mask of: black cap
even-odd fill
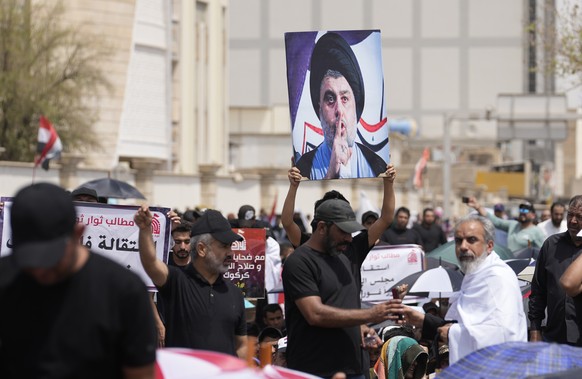
[[[316,209],[314,219],[318,221],[332,222],[343,231],[347,233],[353,233],[362,230],[363,226],[356,221],[355,215],[350,205],[346,201],[338,199],[331,199],[325,201]]]
[[[519,209],[526,209],[530,211],[531,212],[535,213],[535,209],[532,203],[526,202],[527,203],[522,203],[519,205]]]
[[[47,268],[55,266],[63,256],[68,239],[72,236],[76,220],[76,213],[71,194],[62,188],[50,183],[37,183],[21,189],[14,198],[11,210],[11,217],[13,256],[16,266],[20,268]]]
[[[238,215],[238,219],[241,220],[254,220],[256,216],[256,213],[255,208],[250,205],[244,205],[239,208]]]
[[[96,190],[82,186],[72,191],[71,196],[72,194],[73,200],[76,196],[87,195],[85,196],[90,196],[94,198],[97,203],[98,199],[98,195],[96,191]]]
[[[278,340],[283,337],[283,336],[282,332],[278,329],[273,327],[266,326],[263,330],[262,329],[258,336],[258,341],[261,342],[267,337],[275,338]]]
[[[226,244],[230,244],[236,241],[242,241],[243,237],[233,232],[230,224],[226,218],[219,212],[213,209],[209,209],[193,224],[190,235],[193,236],[209,233],[212,237],[221,242]]]
[[[318,118],[320,117],[319,107],[321,83],[325,74],[328,70],[332,70],[340,72],[348,82],[354,94],[357,118],[359,122],[364,106],[365,98],[363,77],[356,57],[349,44],[338,34],[329,32],[322,36],[316,43],[311,56],[310,73],[310,88],[312,105]]]
[[[361,219],[363,225],[367,220],[368,218],[372,217],[376,220],[380,219],[379,218],[379,216],[376,212],[372,211],[367,211],[365,212],[364,212]]]

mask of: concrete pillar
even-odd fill
[[[260,168],[258,172],[260,176],[260,208],[264,209],[267,214],[270,214],[274,202],[276,197],[278,196],[277,189],[275,184],[277,175],[282,171],[278,168]]]
[[[61,153],[60,163],[61,167],[59,174],[60,184],[63,188],[72,190],[76,188],[80,184],[77,179],[78,165],[84,160],[85,156],[80,154],[74,153]]]
[[[131,161],[131,167],[136,170],[135,177],[135,181],[136,187],[146,198],[146,200],[151,201],[153,198],[153,181],[154,171],[160,167],[163,163],[163,161],[158,159],[138,158],[133,158]]]
[[[200,183],[201,185],[201,204],[205,204],[209,208],[216,209],[216,198],[217,188],[216,177],[217,171],[221,168],[221,164],[199,164],[199,171],[201,175]]]

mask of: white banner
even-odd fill
[[[424,252],[420,246],[416,245],[380,245],[374,247],[368,254],[361,267],[361,278],[362,282],[361,293],[362,302],[377,302],[386,301],[392,299],[390,288],[401,280],[410,275],[423,269]]]
[[[139,248],[138,243],[139,229],[134,224],[133,217],[139,207],[133,206],[112,205],[97,203],[86,203],[76,202],[77,222],[85,225],[85,231],[81,239],[81,244],[85,245],[90,251],[100,254],[120,264],[140,276],[150,290],[155,290],[155,287],[143,268],[139,256]],[[171,228],[170,221],[166,215],[170,208],[149,207],[153,217],[152,230],[157,257],[164,262],[168,261],[169,244]],[[10,212],[12,204],[12,198],[3,198],[4,206],[0,219],[1,238],[0,243],[0,257],[12,254],[10,219]]]

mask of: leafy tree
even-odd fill
[[[537,49],[541,56],[537,63],[536,71],[542,72],[546,75],[556,75],[564,78],[568,78],[573,88],[582,85],[582,12],[580,0],[564,0],[560,1],[550,0],[545,0],[540,8],[535,12],[538,14],[536,22],[532,22],[528,29],[531,38],[530,45],[533,49]]]
[[[556,32],[557,44],[556,42],[555,57],[551,65],[555,68],[557,74],[563,76],[575,75],[577,78],[577,85],[582,85],[582,13],[580,7],[581,4],[578,0],[578,4],[570,4],[560,12]]]
[[[39,115],[43,115],[53,123],[62,141],[64,151],[83,151],[89,147],[95,148],[100,146],[91,131],[91,127],[97,118],[96,110],[91,105],[102,92],[110,87],[100,62],[109,55],[109,48],[93,36],[83,32],[79,27],[72,26],[65,18],[65,9],[61,1],[0,0],[0,146],[6,148],[1,159],[17,161],[32,161],[35,154]]]

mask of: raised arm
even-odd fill
[[[567,295],[572,297],[576,296],[582,292],[582,255],[580,255],[571,263],[563,274],[560,279],[560,284],[564,289]]]
[[[383,178],[383,188],[384,186],[382,208],[380,217],[370,227],[368,231],[368,238],[369,246],[373,246],[385,230],[389,227],[393,220],[395,208],[395,197],[393,185],[396,177],[396,170],[393,164],[389,164]]]
[[[299,246],[301,239],[301,230],[298,225],[294,222],[293,217],[295,209],[295,200],[300,181],[301,181],[301,175],[299,170],[296,166],[289,168],[288,177],[290,183],[288,192],[283,205],[281,216],[281,221],[288,238],[292,245],[296,247]]]
[[[153,239],[151,225],[153,217],[147,205],[142,205],[135,215],[133,220],[139,229],[139,250],[140,258],[143,268],[156,286],[161,287],[166,283],[168,275],[168,267],[161,260],[157,259],[155,247]]]
[[[486,217],[488,216],[488,213],[486,209],[480,205],[480,204],[475,197],[470,197],[468,203],[466,204],[470,207],[474,208],[481,216]]]
[[[475,197],[470,197],[467,205],[475,209],[481,216],[486,217],[493,223],[496,228],[501,229],[505,231],[508,231],[512,221],[499,218],[491,214],[477,201]]]

